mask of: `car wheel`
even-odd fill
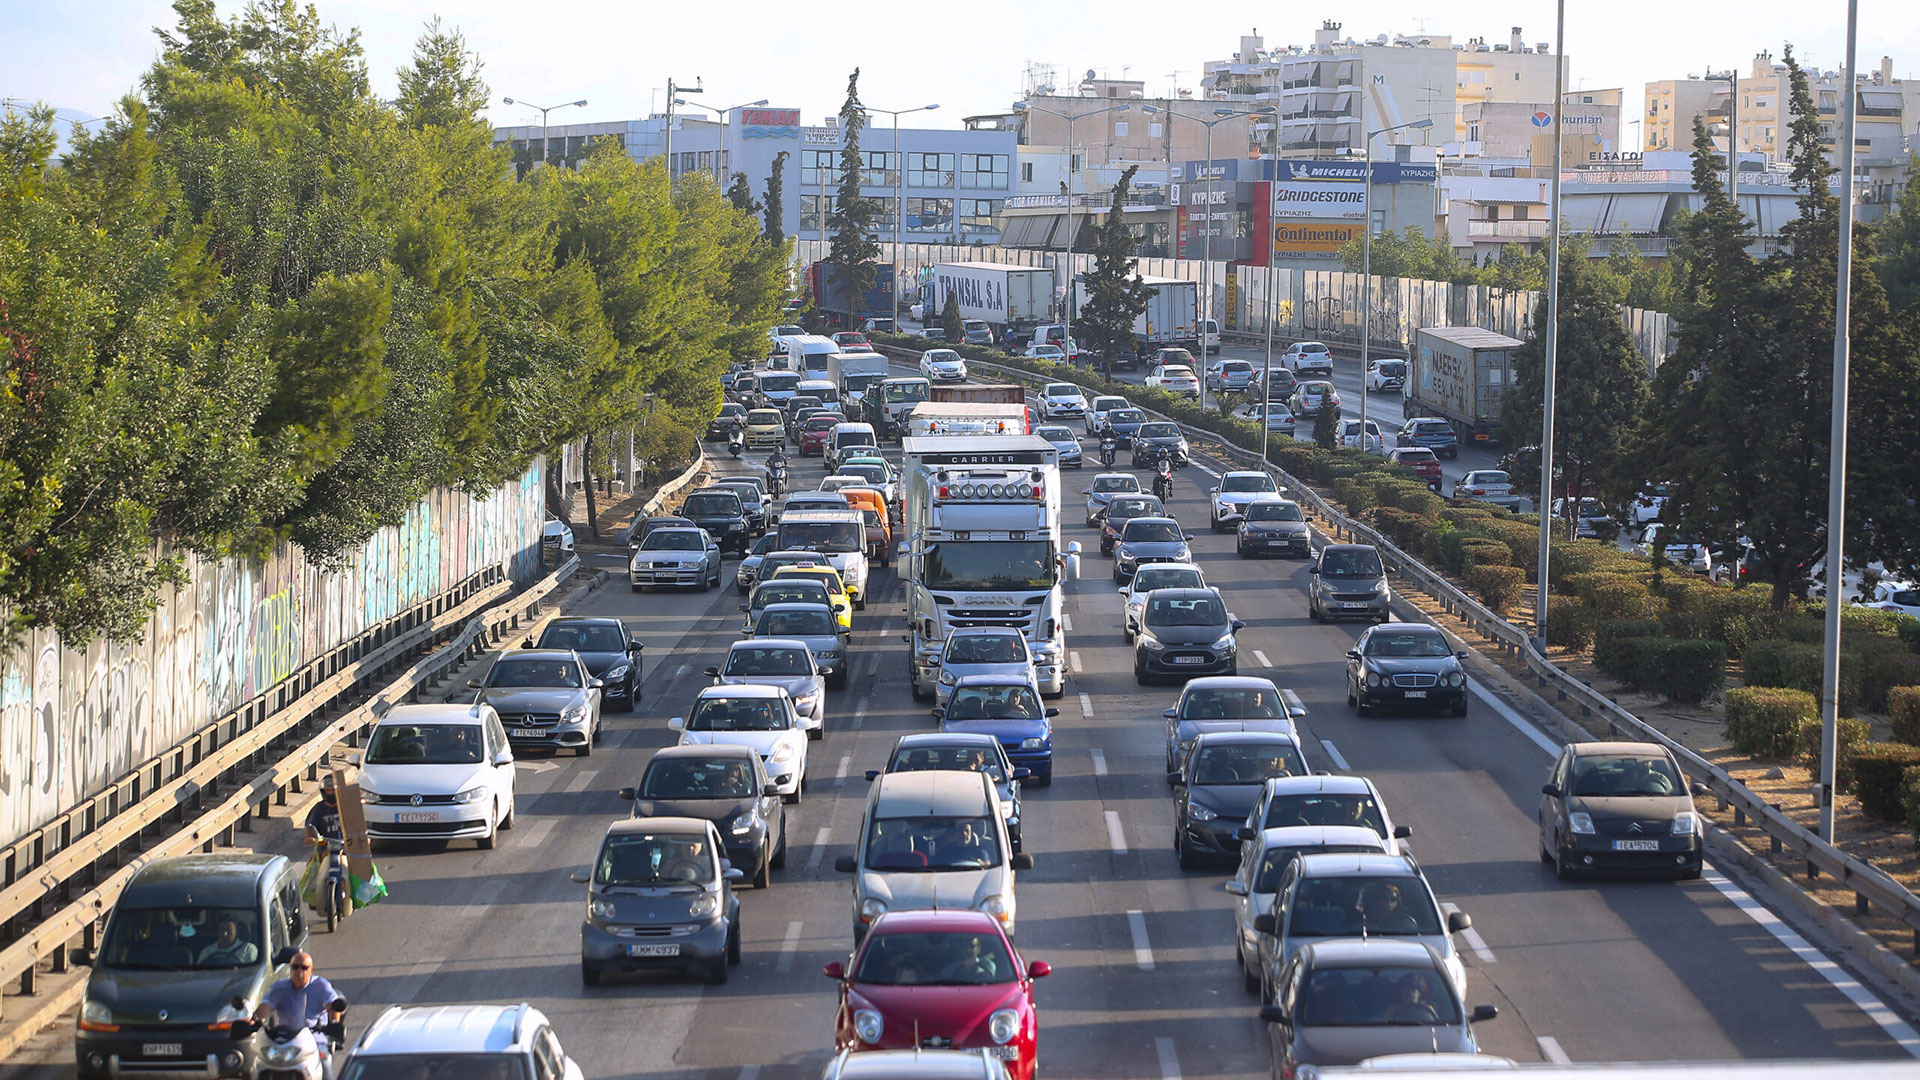
[[[736,588],[739,594],[743,595],[747,594],[752,590],[745,584],[736,582]]]
[[[1357,716],[1370,716],[1374,714],[1374,706],[1366,699],[1363,694],[1356,694],[1355,709]]]
[[[1123,583],[1126,579],[1123,577],[1117,564],[1116,564],[1112,572],[1112,580],[1116,583]]]
[[[1135,669],[1135,676],[1137,685],[1145,686],[1150,684],[1150,680],[1148,675],[1143,666],[1136,662]]]
[[[771,855],[767,854],[761,861],[754,873],[751,884],[756,889],[768,889],[771,885],[771,874],[772,870]],[[729,940],[729,950],[730,958],[735,949],[731,934]]]
[[[1556,878],[1564,883],[1574,880],[1576,872],[1572,865],[1566,861],[1564,850],[1556,838],[1552,860]]]
[[[498,827],[497,823],[490,827],[485,835],[477,839],[476,846],[478,850],[492,850],[496,848]]]
[[[595,967],[583,959],[581,963],[581,976],[582,984],[587,987],[596,987],[602,984],[602,973]]]
[[[714,960],[708,974],[707,983],[714,985],[724,985],[728,980],[730,972],[727,957],[723,955]]]
[[[1463,696],[1461,702],[1453,708],[1452,713],[1453,717],[1466,717],[1469,712],[1469,701]]]
[[[1356,707],[1358,703],[1355,686],[1351,680],[1348,680],[1347,685],[1346,704],[1350,707]]]
[[[726,960],[729,965],[737,965],[741,963],[742,955],[742,944],[738,924],[733,924],[730,928],[726,949]]]
[[[788,851],[787,830],[783,811],[781,817],[779,839],[770,862],[773,869],[785,869]]]
[[[590,742],[594,747],[602,744],[604,740],[604,720],[595,725],[592,734]]]
[[[1675,875],[1675,880],[1680,881],[1700,880],[1704,869],[1701,866],[1696,865]]]
[[[594,745],[597,739],[597,732],[589,733],[589,737],[576,750],[576,757],[588,757],[592,755],[594,750]]]
[[[1316,603],[1310,605],[1310,613],[1317,622],[1321,624],[1325,624],[1329,622],[1328,614]]]
[[[860,611],[864,611],[867,606],[865,595],[861,595],[853,600],[853,609]]]
[[[1215,534],[1219,534],[1225,531],[1220,521],[1216,519],[1212,523],[1212,530]]]
[[[790,794],[786,794],[782,796],[784,802],[789,805],[797,805],[801,804],[804,794],[804,778],[801,783],[796,785],[795,790]]]
[[[506,806],[506,812],[504,817],[500,819],[497,829],[504,831],[511,830],[516,822],[516,811],[514,801],[510,798]]]
[[[1036,787],[1050,787],[1053,779],[1051,772],[1033,776],[1027,782]]]
[[[1242,952],[1240,964],[1243,981],[1243,991],[1249,994],[1258,995],[1262,987],[1260,976],[1252,971],[1246,961]],[[1240,951],[1240,946],[1235,947]]]
[[[844,670],[836,672],[828,678],[827,683],[831,689],[840,690],[844,689],[847,685],[848,677]]]
[[[638,583],[630,583],[631,591],[635,593],[641,593],[645,591],[645,586]]]
[[[1539,858],[1542,863],[1552,864],[1554,860],[1553,854],[1547,845],[1544,837],[1538,838],[1539,854]]]

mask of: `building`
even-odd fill
[[[1467,138],[1444,149],[1448,158],[1486,158],[1526,163],[1540,175],[1547,175],[1553,158],[1553,112],[1550,95],[1542,103],[1472,101],[1463,108]],[[1562,130],[1561,168],[1576,168],[1622,161],[1620,92],[1616,91],[1598,92],[1572,92],[1566,95],[1560,111]]]
[[[1747,72],[1712,78],[1696,76],[1647,83],[1643,150],[1691,150],[1695,116],[1719,126],[1719,147],[1726,153],[1726,125],[1731,118],[1740,151],[1759,154],[1769,163],[1785,160],[1790,129],[1789,80],[1786,66],[1764,51],[1755,56]],[[1920,128],[1920,81],[1895,78],[1891,58],[1883,57],[1877,70],[1856,77],[1856,160],[1863,164],[1904,161]],[[1830,158],[1839,120],[1841,86],[1839,73],[1806,68]]]

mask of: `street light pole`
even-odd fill
[[[1547,651],[1550,550],[1550,541],[1553,524],[1552,499],[1555,488],[1553,459],[1560,277],[1559,272],[1560,254],[1563,130],[1562,115],[1565,95],[1564,0],[1556,0],[1556,87],[1553,108],[1553,153],[1551,163],[1551,203],[1549,245],[1547,323],[1545,330],[1543,373],[1544,393],[1540,457],[1541,463],[1539,526],[1536,570],[1537,586],[1536,595],[1535,648],[1543,657]],[[1579,492],[1569,492],[1577,511]]]
[[[666,167],[669,186],[674,176],[674,165],[672,157],[672,139],[675,102],[679,95],[693,93],[703,93],[703,79],[697,78],[695,87],[689,88],[678,85],[669,77],[667,84],[667,106],[663,137],[663,157]]]
[[[1729,143],[1729,152],[1727,158],[1727,187],[1729,199],[1736,211],[1739,211],[1737,174],[1738,170],[1738,68],[1732,68],[1724,75],[1713,75],[1710,70],[1703,78],[1712,81],[1724,81],[1729,85],[1728,116],[1727,124]],[[1739,219],[1742,229],[1743,240],[1745,219],[1743,214]]]
[[[1068,177],[1065,209],[1068,227],[1065,244],[1064,263],[1061,273],[1063,283],[1061,320],[1064,332],[1063,351],[1071,362],[1073,358],[1072,320],[1074,295],[1073,250],[1077,232],[1078,220],[1075,216],[1075,177],[1074,130],[1077,119],[1130,111],[1130,105],[1122,104],[1075,115],[1033,106],[1024,101],[1014,103],[1013,108],[1022,112],[1031,111],[1049,114],[1066,121],[1068,128],[1067,163]],[[1145,106],[1146,111],[1153,112],[1155,107]]]
[[[510,105],[518,105],[538,110],[542,115],[542,163],[546,163],[551,156],[548,141],[548,113],[560,108],[588,105],[585,99],[544,107],[509,97],[503,97],[503,103]]]
[[[899,147],[899,124],[901,115],[939,109],[938,103],[902,110],[889,110],[863,106],[863,112],[889,114],[893,121],[893,144],[891,161],[895,178],[894,187],[895,196],[892,229],[892,331],[898,334],[900,326],[900,258],[901,232],[904,222],[903,184],[904,170]]]
[[[1267,231],[1259,238],[1264,250],[1266,267],[1265,288],[1265,366],[1262,377],[1260,403],[1261,455],[1263,466],[1270,460],[1268,456],[1271,398],[1271,376],[1273,356],[1274,328],[1278,313],[1277,291],[1275,287],[1274,243],[1273,228],[1278,202],[1278,127],[1277,115],[1270,124],[1271,174],[1269,181],[1269,219]],[[1273,68],[1275,83],[1280,68],[1276,61]]]
[[[720,130],[719,150],[716,154],[715,169],[716,182],[725,178],[726,169],[725,162],[727,151],[726,133],[727,129],[727,117],[731,112],[748,107],[760,107],[768,104],[768,98],[723,109],[681,99],[673,102],[673,104],[692,106],[715,112],[719,118]]]
[[[1371,215],[1370,198],[1372,185],[1373,142],[1375,137],[1402,129],[1423,129],[1432,127],[1432,120],[1427,118],[1371,131],[1366,136],[1363,176],[1363,291],[1361,339],[1361,369],[1358,444],[1363,453],[1367,452],[1368,395],[1370,371],[1370,345],[1372,284],[1370,269],[1371,238],[1374,231]]]

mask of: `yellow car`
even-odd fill
[[[786,440],[785,417],[778,409],[762,408],[750,410],[746,415],[744,441],[749,448],[767,445],[778,447],[783,446]]]
[[[830,566],[788,566],[777,569],[770,582],[790,577],[805,577],[823,582],[827,588],[837,624],[842,634],[851,634],[851,604],[842,580],[837,570]]]

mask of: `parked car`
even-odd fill
[[[652,531],[631,554],[628,575],[632,591],[639,592],[651,586],[695,586],[704,591],[717,587],[721,582],[722,553],[718,544],[704,529],[697,527],[667,527]]]
[[[1034,786],[1050,786],[1053,772],[1052,718],[1058,715],[1058,708],[1044,707],[1035,675],[1030,671],[1024,673],[962,674],[947,691],[947,705],[933,710],[943,732],[985,734],[999,739],[1010,762],[1016,767],[1027,769]]]
[[[1196,737],[1183,761],[1167,775],[1174,788],[1174,847],[1181,869],[1196,870],[1206,863],[1239,862],[1241,847],[1236,835],[1258,797],[1265,780],[1274,777],[1310,774],[1295,738],[1282,732],[1210,732]]]
[[[770,888],[772,871],[785,867],[788,848],[784,803],[753,748],[737,745],[672,745],[655,750],[636,786],[619,788],[618,797],[631,803],[632,818],[683,817],[712,822],[721,836],[725,860],[746,871],[755,888]]]
[[[1451,422],[1441,418],[1427,417],[1408,418],[1396,434],[1395,441],[1398,447],[1423,447],[1442,457],[1450,459],[1457,458],[1459,444],[1458,435]]]
[[[1234,529],[1245,516],[1246,507],[1256,501],[1277,496],[1280,492],[1272,477],[1263,470],[1228,471],[1221,475],[1218,485],[1210,489],[1210,520],[1212,531],[1217,534]]]
[[[1604,506],[1598,498],[1586,497],[1581,499],[1574,509],[1575,532],[1577,537],[1596,538],[1609,537],[1618,531],[1618,518]],[[1552,513],[1556,519],[1564,521],[1568,512],[1567,499],[1561,498],[1553,501]]]
[[[1287,368],[1296,374],[1316,373],[1329,376],[1333,374],[1333,359],[1330,350],[1324,343],[1316,341],[1302,341],[1290,346],[1283,355]]]
[[[1237,632],[1245,623],[1231,615],[1217,589],[1158,589],[1147,597],[1134,652],[1134,671],[1137,684],[1146,685],[1154,678],[1220,674],[1230,676],[1237,673]]]
[[[1346,655],[1347,704],[1364,716],[1384,706],[1417,709],[1446,708],[1456,717],[1467,715],[1469,706],[1468,682],[1463,663],[1467,653],[1456,652],[1440,628],[1426,624],[1394,622],[1369,627]]]
[[[589,886],[587,914],[581,930],[581,978],[585,986],[599,985],[608,974],[661,969],[702,972],[710,983],[723,984],[741,957],[740,905],[732,886],[745,877],[743,870],[722,865],[723,843],[712,821],[683,817],[645,817],[616,821],[608,827],[590,871],[575,872],[572,880]]]
[[[1273,496],[1268,496],[1247,505],[1236,533],[1236,553],[1243,558],[1269,554],[1286,554],[1307,557],[1312,554],[1310,529],[1298,503]]]
[[[1093,478],[1091,487],[1082,491],[1086,498],[1084,522],[1087,527],[1095,527],[1113,498],[1123,495],[1138,495],[1141,491],[1138,479],[1133,473],[1100,473]]]
[[[801,724],[810,740],[818,741],[825,736],[824,717],[825,675],[820,669],[807,642],[799,639],[755,637],[731,643],[723,664],[703,669],[719,685],[770,685],[784,690],[792,700]],[[786,588],[785,583],[770,583],[770,588]]]
[[[469,681],[468,687],[476,691],[475,705],[487,705],[497,712],[514,748],[573,749],[577,756],[589,756],[602,738],[602,682],[590,675],[578,654],[570,650],[524,649],[506,651],[496,658],[483,677]]]
[[[1391,617],[1391,589],[1378,551],[1370,545],[1352,544],[1328,544],[1323,546],[1309,572],[1309,616],[1322,623],[1342,618],[1357,617],[1383,622]]]
[[[1586,742],[1563,746],[1552,768],[1538,807],[1539,853],[1542,861],[1551,863],[1561,881],[1586,872],[1658,874],[1686,880],[1702,876],[1703,823],[1692,802],[1694,794],[1707,794],[1705,786],[1688,783],[1671,751],[1658,743]]]
[[[800,803],[807,789],[808,737],[792,698],[779,686],[749,684],[703,687],[685,717],[670,717],[667,729],[680,734],[680,745],[745,745],[760,755],[771,781],[788,803]]]
[[[1126,585],[1117,590],[1123,599],[1123,639],[1131,646],[1138,630],[1147,595],[1156,589],[1167,588],[1206,588],[1203,571],[1190,563],[1156,562],[1139,567]]]
[[[641,699],[640,685],[642,677],[641,653],[646,646],[634,638],[624,622],[615,617],[556,617],[548,623],[537,642],[530,638],[523,643],[526,648],[570,650],[579,655],[591,675],[604,683],[603,691],[608,702],[631,711]]]

